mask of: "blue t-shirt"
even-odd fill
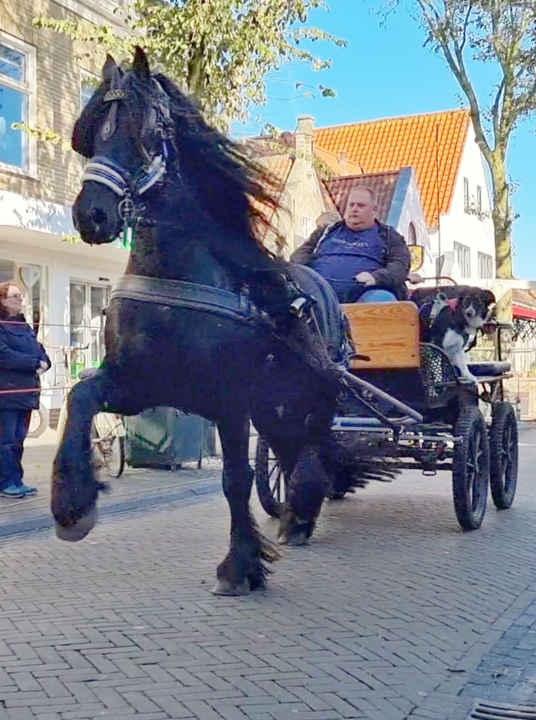
[[[327,235],[321,243],[312,265],[313,269],[330,282],[340,299],[347,296],[349,291],[353,292],[361,287],[364,292],[365,288],[356,284],[355,277],[362,272],[373,272],[383,267],[385,250],[385,243],[379,233],[377,225],[358,231],[353,231],[344,224]]]

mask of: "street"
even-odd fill
[[[463,720],[479,699],[522,705],[536,702],[536,553],[536,492],[532,483],[536,448],[536,428],[524,426],[521,432],[521,466],[517,497],[512,510],[497,513],[490,501],[482,529],[473,533],[460,532],[454,515],[449,476],[426,477],[408,472],[392,484],[377,483],[343,502],[327,504],[310,547],[285,549],[271,576],[268,591],[235,599],[211,596],[216,567],[227,551],[229,527],[227,505],[219,492],[104,517],[88,539],[77,545],[61,544],[50,528],[1,540],[0,633],[0,720],[80,720],[102,717],[143,720],[338,720],[342,718],[374,720]],[[264,532],[274,539],[276,525],[264,515],[255,497],[254,510]]]

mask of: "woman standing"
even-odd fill
[[[22,483],[23,473],[22,464],[23,444],[27,434],[32,410],[39,408],[40,375],[50,368],[51,362],[42,345],[38,342],[34,331],[27,323],[22,313],[23,296],[20,289],[14,281],[0,283],[0,495],[11,498],[18,498],[35,494],[37,490]]]

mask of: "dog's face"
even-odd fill
[[[458,305],[458,309],[462,316],[466,326],[472,329],[480,329],[486,322],[490,313],[490,307],[495,301],[494,295],[489,291],[476,288],[471,288],[470,290],[461,294]]]

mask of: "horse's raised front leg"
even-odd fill
[[[100,410],[104,408],[106,383],[105,370],[99,370],[95,375],[79,382],[72,388],[68,400],[68,419],[54,460],[53,469],[51,504],[51,510],[56,522],[56,531],[59,538],[68,541],[78,541],[83,539],[93,528],[97,520],[96,501],[100,490],[104,490],[106,486],[95,478],[92,463],[91,438],[91,424],[93,416]]]
[[[265,588],[268,571],[267,563],[273,563],[278,557],[277,552],[260,533],[250,511],[249,503],[253,478],[253,472],[248,463],[249,422],[245,416],[219,422],[218,426],[222,447],[224,465],[223,476],[223,490],[229,505],[231,517],[231,533],[229,553],[217,568],[217,582],[213,590],[214,594],[225,595],[243,595],[254,589]]]

